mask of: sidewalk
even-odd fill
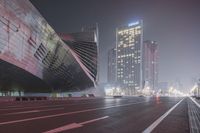
[[[200,133],[200,105],[197,101],[190,97],[189,99],[188,97],[188,111],[189,121],[190,129],[190,133]]]

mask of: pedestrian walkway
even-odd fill
[[[199,107],[197,102],[195,102],[195,100],[191,98],[188,98],[188,111],[189,121],[190,129],[190,133],[200,133],[200,107]]]

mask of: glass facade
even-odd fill
[[[132,23],[127,26],[124,26],[117,29],[117,76],[117,80],[121,85],[123,89],[124,87],[124,93],[128,95],[134,94],[136,90],[141,88],[142,82],[142,21],[137,21],[137,23]]]
[[[15,71],[17,70],[21,72],[19,78],[23,76],[22,72],[23,73],[30,74],[31,76],[29,80],[36,78],[37,83],[45,84],[41,87],[47,88],[46,91],[59,91],[76,90],[80,90],[88,88],[94,86],[94,82],[96,77],[96,73],[93,73],[93,77],[89,76],[90,71],[86,71],[83,69],[88,67],[84,63],[79,61],[79,57],[75,56],[73,51],[70,47],[71,43],[65,43],[55,32],[49,25],[32,4],[27,0],[0,0],[0,47],[1,75],[6,75],[8,76],[0,76],[1,82],[0,90],[6,87],[3,87],[4,81],[9,82],[9,79],[12,79],[13,83],[24,87],[19,87],[26,91],[26,90],[34,92],[35,91],[43,91],[42,89],[38,90],[37,86],[33,87],[29,87],[25,79],[20,82],[12,78],[12,73],[16,75]],[[5,65],[11,69],[7,70],[11,73],[10,77],[6,74],[3,72],[5,67],[2,65]],[[95,41],[94,41],[92,46],[97,47]],[[94,68],[96,67],[94,64]],[[30,90],[27,88],[31,88]]]

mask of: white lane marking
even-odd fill
[[[29,111],[17,112],[4,114],[2,115],[10,115],[21,114],[32,113],[39,112],[39,110],[33,110]]]
[[[90,120],[79,123],[72,123],[58,128],[54,129],[44,132],[42,133],[56,133],[66,131],[72,129],[79,128],[85,125],[86,124],[95,122],[101,120],[108,118],[110,116],[105,116],[103,117],[102,117]]]
[[[33,120],[37,120],[42,119],[49,118],[62,116],[75,114],[89,112],[99,110],[114,108],[119,107],[127,106],[141,103],[145,103],[149,101],[144,101],[142,102],[130,103],[126,104],[111,106],[98,108],[90,109],[83,110],[71,112],[57,114],[53,115],[49,115],[37,117],[30,118],[17,120],[12,121],[0,122],[0,125],[3,125],[16,123],[29,121]]]
[[[189,97],[196,105],[196,106],[200,108],[200,104],[196,102],[193,98]]]
[[[96,121],[97,121],[108,118],[110,116],[105,116],[103,117],[102,117],[90,120],[79,123],[79,124],[83,125],[95,122]]]
[[[43,106],[29,107],[13,108],[9,109],[8,108],[0,109],[0,111],[10,110],[8,111],[12,110],[16,110],[29,109],[39,108],[43,108],[56,107],[64,106],[64,104],[62,105],[60,105],[48,106],[49,105]]]
[[[89,104],[99,103],[101,101],[96,101],[94,102],[89,102],[79,103],[81,102],[77,103],[67,104],[62,104],[49,106],[49,105],[38,106],[32,107],[34,106],[25,107],[21,106],[17,106],[12,108],[0,108],[0,111],[10,110],[8,111],[13,110],[18,110],[27,109],[42,108],[56,107],[65,106],[71,106],[78,105],[82,104],[80,105]],[[109,102],[113,102],[114,101],[115,103],[115,100]]]
[[[66,125],[62,127],[61,127],[48,131],[42,133],[56,133],[69,130],[72,129],[79,128],[83,126],[84,125],[81,125],[77,123],[73,123]]]
[[[164,114],[160,117],[153,123],[147,128],[141,133],[151,133],[154,129],[154,128],[160,124],[174,109],[186,98],[184,98],[181,100],[171,108]]]
[[[6,106],[6,108],[18,108],[23,106],[16,105],[12,105],[10,106]],[[3,109],[5,108],[0,108]]]
[[[54,109],[49,109],[39,110],[35,110],[27,111],[17,112],[4,114],[2,115],[12,115],[21,114],[34,113],[43,112],[47,111],[60,110],[65,109],[63,108],[52,108]]]

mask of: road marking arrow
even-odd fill
[[[93,123],[94,122],[108,118],[110,116],[106,116],[102,117],[90,120],[79,123],[72,123],[55,129],[53,129],[42,133],[56,133],[65,131],[73,129],[82,127],[86,124]]]

